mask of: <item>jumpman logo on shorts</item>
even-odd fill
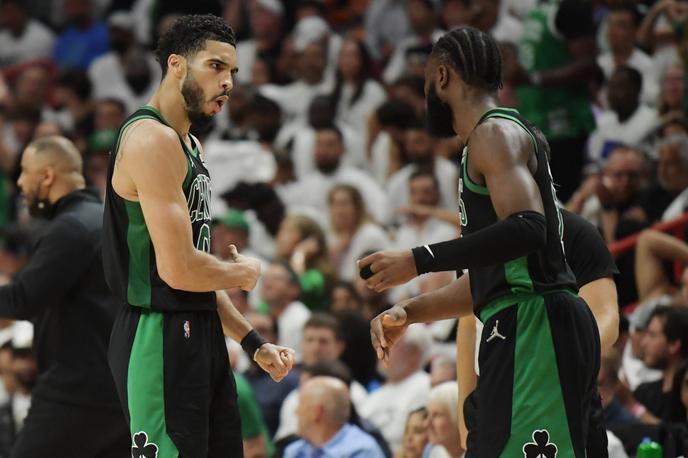
[[[505,341],[506,337],[499,332],[498,328],[499,320],[496,320],[495,324],[492,330],[490,335],[485,342],[489,342],[498,337],[499,338]]]

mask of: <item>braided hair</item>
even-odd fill
[[[442,36],[433,47],[432,55],[440,59],[446,64],[451,66],[459,73],[466,84],[491,92],[496,91],[502,87],[501,66],[501,55],[497,43],[490,35],[472,27],[462,26],[453,29]]]

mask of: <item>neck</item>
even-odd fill
[[[451,439],[441,444],[452,458],[457,458],[461,456],[463,451],[460,446],[460,440],[458,436],[458,429],[453,429],[454,433],[451,438]]]
[[[622,65],[626,63],[630,57],[633,52],[633,46],[628,48],[622,48],[613,50],[613,55],[616,65]]]
[[[664,372],[663,377],[663,384],[662,388],[663,392],[670,392],[673,387],[673,380],[677,363],[672,362],[667,368]]]
[[[638,106],[634,106],[631,110],[627,110],[622,112],[617,112],[617,117],[620,122],[624,122],[628,120],[635,112],[638,108]]]
[[[429,218],[429,216],[427,215],[412,215],[409,220],[411,224],[417,228],[417,229],[422,230],[423,227]]]
[[[317,447],[321,447],[331,440],[341,429],[345,425],[336,425],[323,422],[319,426],[318,428],[313,428],[313,429],[308,440],[313,446]]]
[[[65,196],[75,191],[85,188],[85,181],[82,175],[79,173],[65,180],[55,184],[51,189],[48,198],[49,202],[53,204]]]
[[[449,101],[451,107],[454,114],[453,126],[461,141],[465,143],[480,119],[487,111],[498,106],[493,96],[489,95],[482,95],[480,96],[475,96],[472,102],[462,101],[455,98]]]
[[[191,123],[185,108],[185,103],[179,85],[166,75],[157,91],[147,104],[158,110],[168,123],[178,134],[183,139],[187,139]]]

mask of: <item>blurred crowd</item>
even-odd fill
[[[109,155],[122,121],[155,92],[162,74],[153,54],[158,35],[181,14],[210,13],[224,17],[237,33],[238,70],[228,108],[197,134],[204,143],[205,159],[212,176],[212,253],[227,260],[230,245],[263,261],[263,275],[253,292],[227,291],[235,304],[268,340],[296,349],[299,367],[278,385],[245,357],[237,343],[228,341],[239,392],[247,456],[306,456],[313,445],[333,447],[329,456],[351,456],[354,442],[370,456],[431,457],[460,456],[456,408],[456,320],[410,326],[403,340],[391,350],[389,367],[378,366],[367,329],[370,319],[396,302],[450,283],[456,273],[429,274],[381,294],[368,289],[358,275],[356,260],[377,250],[408,248],[455,238],[460,232],[457,208],[458,169],[463,146],[458,139],[433,138],[425,129],[424,68],[433,43],[445,31],[463,24],[491,33],[500,43],[503,60],[503,86],[499,93],[499,105],[516,108],[541,129],[551,144],[551,169],[562,206],[595,224],[608,244],[639,233],[638,243],[630,250],[614,253],[620,273],[616,278],[622,320],[618,343],[604,355],[598,381],[610,438],[610,457],[624,457],[646,436],[661,439],[666,449],[686,451],[688,443],[688,270],[688,248],[683,230],[670,235],[648,228],[683,216],[688,206],[688,130],[686,81],[688,58],[688,0],[590,0],[195,0],[0,0],[0,278],[8,282],[24,266],[41,223],[30,219],[16,185],[24,147],[35,138],[61,134],[73,140],[83,155],[86,182],[104,192]],[[29,406],[36,370],[25,324],[0,321],[0,458],[7,454]]]

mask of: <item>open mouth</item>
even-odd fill
[[[221,110],[224,105],[228,100],[228,98],[227,96],[223,96],[218,98],[215,100],[216,107],[216,111],[215,109],[216,112],[222,111]]]

